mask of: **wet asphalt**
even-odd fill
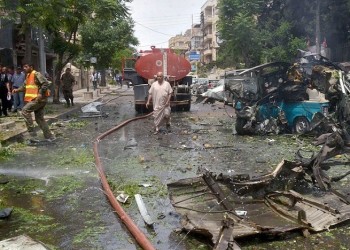
[[[181,218],[175,212],[170,202],[166,184],[180,179],[197,176],[199,169],[204,168],[217,173],[261,175],[272,171],[282,159],[293,160],[295,152],[300,148],[318,150],[310,146],[311,138],[292,135],[241,136],[234,135],[234,109],[219,102],[212,104],[195,103],[195,97],[190,112],[173,112],[171,130],[163,129],[159,135],[153,135],[153,126],[151,118],[135,121],[100,142],[99,151],[110,184],[116,196],[123,192],[130,197],[123,207],[157,249],[211,249],[210,240],[180,232]],[[0,178],[8,180],[7,184],[0,184],[0,207],[14,207],[11,218],[0,220],[0,240],[24,234],[42,242],[52,249],[139,249],[135,241],[113,211],[102,190],[92,155],[92,143],[98,135],[125,120],[143,114],[135,114],[131,89],[126,91],[121,95],[108,95],[103,98],[102,117],[80,118],[83,114],[80,110],[58,121],[51,126],[58,139],[55,143],[40,145],[19,144],[15,156],[0,162]],[[256,237],[238,240],[243,249],[340,249],[349,245],[348,238],[350,231],[347,225],[306,238],[294,234],[266,239]],[[141,194],[152,219],[156,222],[152,228],[145,225],[139,212],[133,195],[137,193]],[[330,173],[335,175],[346,170],[347,159],[340,157],[340,165]],[[339,188],[346,187],[350,180],[346,179],[338,184]]]

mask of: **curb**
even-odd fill
[[[6,138],[6,136],[4,139],[0,140],[0,147],[3,146],[7,146],[12,143],[19,142],[23,142],[24,140],[24,134],[25,132],[26,134],[27,130],[25,127],[24,129],[18,130],[19,131],[15,134]],[[49,126],[57,120],[66,118],[69,116],[73,113],[77,112],[77,111],[81,108],[79,104],[79,107],[77,106],[71,109],[53,116],[49,116],[48,118],[44,117]],[[93,103],[91,102],[101,101],[102,99],[105,95],[104,95],[96,99],[86,102],[86,104]],[[35,127],[35,131],[40,131],[40,127]]]

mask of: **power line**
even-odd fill
[[[162,42],[154,44],[147,45],[137,46],[138,47],[149,47],[155,45],[153,46],[163,44],[168,44],[168,41],[164,41],[166,42]]]
[[[173,26],[177,25],[176,26],[184,24],[188,24],[188,22],[177,22],[175,23],[161,23],[148,25],[146,24],[142,24],[144,25],[148,26],[146,27],[152,26],[153,29],[156,29],[156,27],[167,26]],[[191,28],[190,24],[189,26],[189,30]]]
[[[174,35],[172,35],[161,32],[158,31],[148,27],[142,24],[135,21],[136,24],[143,26],[143,27],[148,29],[152,31],[163,35],[170,36],[170,37]]]
[[[152,21],[157,20],[162,21],[167,19],[171,19],[178,20],[180,16],[181,17],[187,17],[191,18],[193,16],[195,18],[199,18],[200,16],[200,14],[198,13],[194,14],[181,15],[171,16],[155,16],[143,18],[139,19],[139,21],[149,21],[147,20]],[[185,18],[180,18],[183,19]]]

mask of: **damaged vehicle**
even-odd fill
[[[193,79],[193,84],[190,86],[192,95],[198,95],[202,94],[208,90],[209,79],[207,78],[196,78],[198,79]]]
[[[316,54],[304,53],[299,59],[297,63],[291,64],[284,62],[276,62],[260,65],[242,72],[237,76],[225,79],[225,91],[232,95],[234,100],[233,105],[236,111],[236,130],[238,134],[275,133],[277,134],[281,132],[291,133],[306,133],[312,129],[312,121],[315,116],[328,116],[330,112],[334,112],[339,98],[339,91],[335,91],[338,87],[344,94],[347,87],[341,69],[326,58]]]

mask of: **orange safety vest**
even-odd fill
[[[35,75],[36,71],[34,70],[29,74],[27,75],[26,80],[26,88],[24,100],[25,102],[29,102],[36,98],[37,98],[39,90],[38,86],[35,83]],[[46,97],[51,95],[50,94],[48,90],[47,93],[45,95]]]

